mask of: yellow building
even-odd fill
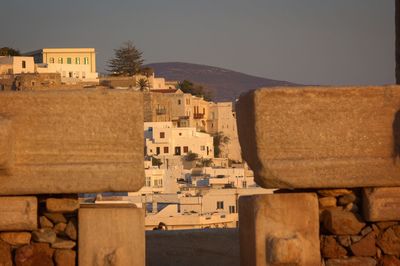
[[[98,83],[98,74],[96,71],[96,56],[94,48],[44,48],[42,49],[26,53],[27,56],[33,56],[36,67],[36,71],[39,73],[60,73],[62,82],[70,84],[82,82],[94,83]]]

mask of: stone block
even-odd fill
[[[104,204],[93,205],[82,205],[78,212],[78,240],[79,252],[78,257],[79,261],[79,265],[83,266],[100,265],[98,266],[107,265],[121,266],[128,265],[145,265],[145,241],[144,210],[136,208],[134,206],[126,204],[122,205],[112,204],[108,205]]]
[[[54,261],[56,262],[56,266],[74,266],[77,264],[75,263],[76,257],[76,252],[72,250],[59,249],[55,251],[54,256]]]
[[[362,203],[364,219],[367,221],[375,222],[380,221],[387,221],[400,220],[400,187],[381,187],[377,188],[367,188],[363,189],[363,193]]]
[[[324,228],[333,234],[340,235],[356,235],[362,230],[365,225],[365,223],[358,218],[354,213],[347,211],[342,210],[338,208],[333,209],[326,209],[322,214],[322,220]]]
[[[115,191],[137,191],[144,185],[143,153],[143,131],[138,129],[143,127],[143,117],[142,94],[129,90],[118,90],[89,89],[85,90],[49,91],[0,92],[0,195],[12,195],[54,193],[77,193]]]
[[[318,200],[316,194],[310,193],[292,193],[288,194],[259,195],[249,196],[241,196],[239,202],[239,227],[240,243],[241,265],[255,266],[284,265],[305,265],[309,266],[320,265],[321,259],[320,253]]]
[[[0,234],[0,239],[6,242],[11,245],[15,246],[26,245],[30,243],[31,237],[31,233],[27,232],[3,232],[1,233]]]
[[[53,198],[50,198],[46,199],[46,207],[47,211],[52,212],[72,212],[78,209],[79,207],[79,203],[78,199],[71,199],[67,198],[61,199]]]
[[[37,201],[36,197],[0,197],[0,231],[26,231],[33,230],[37,229]]]
[[[393,131],[395,118],[400,106],[400,86],[382,86],[380,87],[313,87],[291,88],[273,88],[256,90],[241,96],[236,107],[237,112],[239,136],[244,158],[254,172],[256,183],[265,188],[323,188],[393,186],[400,186],[400,160],[392,157],[399,154],[395,150]]]

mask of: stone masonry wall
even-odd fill
[[[4,217],[0,218],[0,265],[7,266],[50,266],[54,265],[59,266],[72,266],[77,265],[76,243],[77,239],[77,211],[79,207],[78,199],[74,197],[60,198],[56,198],[40,196],[41,197],[0,197],[0,208],[2,215],[7,215],[8,219]]]
[[[321,254],[326,266],[347,265],[363,265],[367,266],[378,265],[386,266],[393,265],[400,265],[400,228],[399,219],[395,217],[400,215],[396,209],[398,205],[398,196],[389,198],[390,192],[387,196],[381,195],[374,199],[368,195],[368,189],[329,189],[327,190],[318,190],[320,214],[320,232]],[[386,210],[389,205],[393,212],[390,217],[386,216],[391,213]],[[376,204],[376,200],[386,202],[378,207]],[[390,188],[389,190],[400,192],[397,188]],[[372,217],[371,213],[378,214]]]

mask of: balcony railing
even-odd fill
[[[165,115],[166,113],[166,108],[158,108],[160,109],[156,109],[156,114],[159,115]]]
[[[194,119],[203,119],[205,114],[203,113],[194,113],[193,116]]]

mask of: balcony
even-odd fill
[[[204,119],[204,115],[206,114],[203,113],[194,113],[193,116],[194,119]]]
[[[166,113],[166,108],[160,108],[156,109],[156,115],[165,115]]]

